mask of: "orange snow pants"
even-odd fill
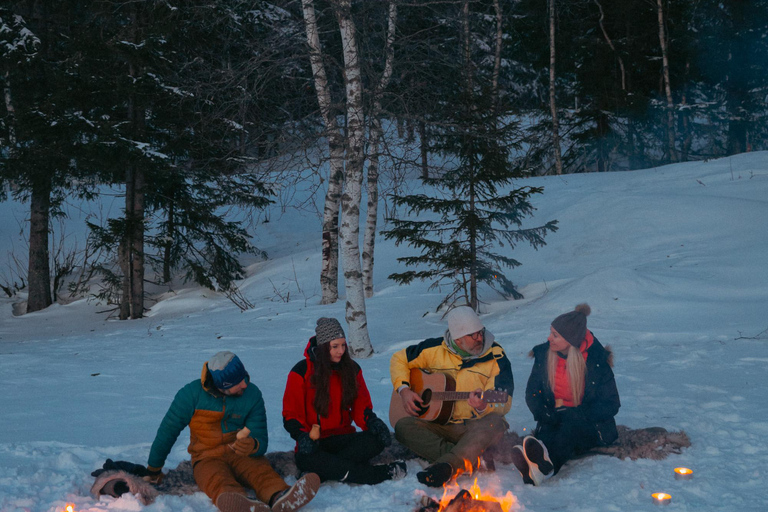
[[[253,489],[261,502],[268,503],[273,494],[289,487],[285,482],[274,470],[266,457],[255,457],[239,456],[230,450],[219,457],[202,459],[194,463],[193,470],[194,477],[198,487],[210,497],[214,503],[222,492],[234,492],[245,495],[248,487]]]

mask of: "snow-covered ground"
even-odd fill
[[[623,404],[616,421],[631,427],[659,426],[688,432],[693,446],[663,461],[631,461],[596,455],[571,463],[543,487],[525,486],[512,466],[479,476],[480,486],[516,496],[515,510],[624,511],[652,510],[651,493],[664,490],[674,496],[669,510],[684,512],[720,510],[759,511],[768,510],[768,264],[768,153],[754,153],[725,159],[630,172],[537,178],[524,183],[546,187],[530,225],[557,218],[561,227],[538,252],[522,245],[513,254],[524,266],[508,274],[527,298],[508,302],[486,291],[483,320],[506,350],[511,361],[517,387],[508,421],[517,433],[535,426],[522,396],[531,365],[527,352],[546,338],[551,320],[584,300],[593,307],[588,326],[615,354],[615,373]],[[344,317],[343,304],[319,306],[319,219],[289,211],[259,226],[255,243],[274,257],[253,265],[241,289],[256,308],[242,313],[225,298],[207,290],[185,289],[154,305],[144,320],[122,322],[108,318],[103,306],[81,301],[14,318],[10,299],[0,300],[0,385],[3,389],[0,419],[0,510],[59,512],[69,502],[79,511],[211,512],[215,509],[206,495],[164,496],[145,508],[134,497],[92,499],[89,495],[93,471],[108,458],[144,463],[157,426],[177,389],[199,376],[202,363],[218,350],[229,349],[239,354],[267,401],[271,450],[289,450],[294,445],[281,425],[281,401],[287,373],[300,357],[318,316]],[[385,279],[390,272],[403,269],[394,259],[406,249],[380,239],[376,246],[376,295],[367,302],[369,327],[376,354],[361,362],[377,414],[386,417],[390,392],[388,364],[393,351],[443,332],[445,325],[433,311],[441,296],[422,283],[403,288]],[[324,485],[306,511],[413,511],[421,494],[435,494],[416,482],[417,461],[411,461],[406,479],[374,486]],[[1,202],[0,251],[3,257],[23,218],[23,207]],[[187,458],[185,433],[176,445],[165,467],[171,468]],[[675,481],[671,470],[684,465],[696,471],[693,481]]]

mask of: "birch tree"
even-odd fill
[[[558,175],[562,174],[563,170],[559,129],[559,124],[556,100],[556,91],[555,87],[556,81],[556,58],[555,37],[556,33],[555,26],[556,9],[555,0],[548,0],[549,6],[549,98],[552,121],[552,134],[556,171]]]
[[[320,278],[322,295],[320,304],[330,304],[338,301],[338,263],[339,211],[344,173],[344,138],[340,131],[332,105],[330,85],[323,61],[323,56],[314,4],[314,0],[302,0],[302,9],[306,32],[314,84],[319,108],[325,127],[325,134],[329,151],[329,170],[328,187],[325,198],[322,225],[322,265]]]
[[[667,38],[665,32],[665,22],[664,15],[663,0],[657,0],[658,35],[662,56],[662,76],[666,100],[666,115],[667,121],[666,125],[667,143],[667,151],[671,162],[678,162],[675,141],[674,106],[670,80],[669,62],[667,42]]]
[[[368,333],[359,241],[360,229],[360,212],[364,158],[365,129],[362,94],[363,90],[360,61],[357,40],[356,27],[351,16],[351,0],[338,0],[334,4],[341,37],[343,53],[347,124],[347,150],[345,164],[345,176],[342,196],[340,229],[342,261],[346,296],[346,312],[345,316],[348,326],[348,337],[351,353],[357,357],[369,357],[373,352]]]
[[[397,15],[397,5],[390,1],[387,19],[387,34],[385,46],[385,63],[382,75],[373,93],[373,107],[370,116],[370,129],[369,154],[367,172],[367,199],[366,224],[362,257],[362,267],[365,295],[368,299],[373,296],[373,278],[375,238],[378,214],[378,193],[379,161],[381,154],[380,146],[383,136],[381,119],[382,103],[382,97],[392,75],[394,56],[394,44]]]

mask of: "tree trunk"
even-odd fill
[[[663,0],[657,0],[657,6],[658,28],[661,51],[662,51],[662,60],[663,66],[662,70],[667,106],[666,105],[667,117],[667,142],[669,157],[671,162],[678,162],[675,144],[674,106],[670,82],[668,52],[664,23]]]
[[[118,249],[118,256],[119,264],[122,274],[122,279],[121,296],[119,310],[119,320],[125,320],[131,318],[131,299],[132,295],[131,284],[132,255],[131,254],[132,244],[130,240],[130,236],[132,232],[131,224],[133,216],[132,212],[133,206],[133,199],[132,201],[134,187],[133,168],[129,166],[126,172],[125,187],[126,185],[125,198],[125,224],[121,240]]]
[[[375,237],[378,213],[378,185],[380,150],[380,143],[383,136],[381,122],[381,99],[384,91],[388,85],[392,72],[394,57],[394,50],[395,24],[397,16],[397,8],[395,3],[389,3],[388,29],[385,52],[386,58],[383,74],[373,94],[373,111],[371,115],[370,138],[370,154],[367,175],[367,196],[366,227],[365,231],[362,258],[362,268],[364,289],[366,298],[373,297],[373,280]]]
[[[495,112],[498,112],[499,103],[499,80],[501,63],[501,59],[503,36],[503,19],[502,12],[499,0],[494,0],[494,9],[496,16],[495,52],[494,59],[494,64],[492,80],[492,93],[493,105]]]
[[[687,60],[685,68],[685,84],[683,88],[681,99],[681,110],[680,115],[683,132],[681,146],[681,161],[685,162],[689,160],[690,151],[693,140],[693,135],[690,118],[691,118],[689,109],[685,108],[687,104],[687,86],[690,69],[690,62]]]
[[[145,177],[142,169],[136,168],[134,175],[135,185],[134,185],[133,208],[133,220],[131,224],[133,227],[133,232],[131,238],[132,247],[131,274],[132,289],[131,300],[131,319],[143,318],[144,304],[143,306],[144,294],[144,215],[145,193]]]
[[[597,116],[597,155],[596,160],[597,172],[607,172],[609,169],[608,160],[609,162],[609,154],[606,143],[607,136],[609,132],[609,121],[607,115],[601,112],[599,112]]]
[[[477,231],[474,225],[470,227],[469,236],[471,260],[470,273],[470,305],[474,311],[478,311],[479,303],[477,284]],[[474,187],[474,183],[470,183],[468,202],[470,211],[474,212],[476,207],[475,202],[476,199]]]
[[[301,0],[309,50],[310,60],[319,107],[326,129],[326,137],[329,147],[329,176],[322,221],[322,261],[320,281],[322,293],[321,304],[330,304],[338,301],[338,224],[342,185],[344,178],[344,141],[332,110],[331,95],[323,60],[313,0]]]
[[[373,352],[368,333],[359,244],[359,230],[361,195],[364,155],[364,117],[362,103],[362,80],[356,36],[356,29],[350,13],[350,0],[341,0],[336,3],[336,10],[343,48],[347,113],[347,149],[346,170],[341,212],[341,249],[346,295],[346,319],[349,327],[347,339],[349,343],[351,354],[357,357],[369,357]]]
[[[6,121],[8,128],[8,148],[9,156],[13,156],[16,143],[15,128],[16,123],[15,120],[15,109],[13,104],[12,95],[10,87],[10,75],[8,71],[5,71],[4,76],[4,81],[5,85],[4,90],[4,100],[6,108]]]
[[[739,27],[745,27],[745,17],[749,11],[749,2],[730,2],[726,4],[730,13],[730,21],[729,28],[736,35],[729,40],[725,83],[726,105],[728,120],[726,147],[726,155],[739,154],[750,150],[748,143],[748,136],[750,127],[749,112],[744,108],[748,101],[748,88],[743,78],[738,78],[744,70],[755,64],[748,59],[745,49],[746,43],[739,34]]]
[[[144,179],[143,172],[131,165],[126,172],[125,221],[125,227],[118,251],[119,264],[122,272],[122,291],[119,314],[121,320],[142,318],[143,314],[143,295],[144,259],[143,248],[144,232],[143,228],[144,186]]]
[[[170,283],[172,278],[171,269],[172,263],[171,261],[172,257],[173,241],[175,228],[174,207],[174,201],[171,197],[167,211],[167,221],[166,238],[163,257],[163,283]]]
[[[421,179],[429,179],[428,153],[428,145],[426,130],[426,124],[424,120],[421,120],[418,124],[419,138],[421,161]]]
[[[27,313],[44,309],[52,304],[50,279],[49,244],[49,224],[51,187],[50,178],[46,177],[33,183],[31,192],[28,277],[28,290]]]
[[[626,91],[626,76],[625,67],[621,56],[616,49],[604,26],[604,14],[602,6],[597,0],[593,0],[598,7],[600,13],[599,24],[604,37],[607,43],[611,49],[616,55],[620,67],[621,77],[621,85],[622,91]]]
[[[550,52],[549,81],[549,91],[550,107],[552,119],[552,128],[553,146],[556,171],[557,175],[561,175],[563,171],[559,130],[559,121],[557,111],[555,88],[556,76],[555,25],[555,0],[549,0],[549,48]]]
[[[467,90],[468,97],[467,102],[472,103],[470,99],[474,90],[473,69],[471,57],[470,32],[469,17],[469,2],[465,1],[463,4],[462,15],[463,37],[464,64],[465,72],[466,92]],[[471,109],[474,110],[474,105]]]

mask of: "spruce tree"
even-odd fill
[[[0,10],[0,78],[4,98],[0,120],[0,191],[5,192],[8,185],[17,201],[29,201],[30,207],[27,312],[41,310],[52,303],[49,239],[51,217],[61,213],[58,207],[67,195],[88,196],[92,191],[90,186],[96,173],[94,159],[97,125],[87,108],[88,90],[86,83],[90,65],[84,56],[90,37],[85,28],[91,15],[81,2],[76,0],[48,3],[19,0]]]
[[[502,191],[523,175],[522,165],[511,152],[518,148],[519,128],[507,103],[496,96],[487,64],[487,17],[481,13],[471,13],[466,3],[454,29],[461,35],[461,44],[454,47],[456,61],[462,62],[461,73],[455,73],[442,85],[448,90],[437,107],[442,123],[432,126],[432,148],[456,164],[437,175],[423,178],[424,187],[433,188],[434,195],[414,194],[393,198],[394,205],[405,207],[407,218],[389,219],[393,228],[383,233],[385,238],[394,239],[396,244],[406,243],[419,251],[420,255],[397,258],[406,265],[417,269],[391,274],[389,278],[401,284],[408,284],[415,279],[432,281],[430,288],[447,285],[451,288],[436,309],[462,302],[477,310],[480,302],[478,284],[485,283],[506,297],[521,298],[521,294],[501,270],[521,265],[507,253],[523,240],[536,248],[545,245],[544,236],[557,229],[557,220],[534,228],[522,228],[523,219],[534,211],[529,198],[544,191],[539,187],[525,186]],[[499,249],[508,246],[505,254]]]

